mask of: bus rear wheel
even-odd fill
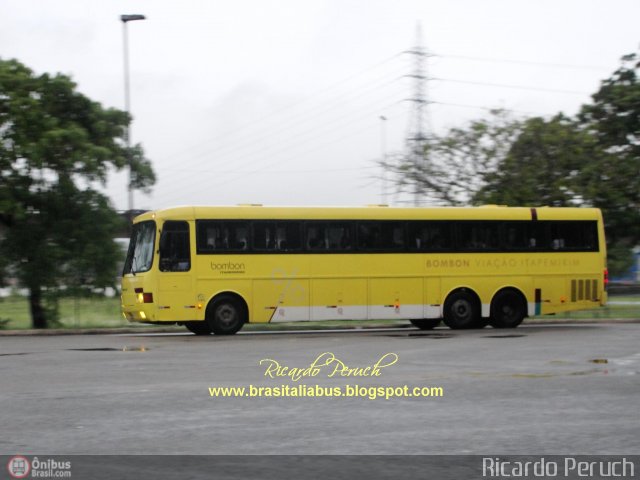
[[[494,298],[491,305],[491,318],[490,323],[493,328],[515,328],[522,322],[526,315],[526,302],[520,293],[510,290],[505,290],[497,294]]]
[[[185,322],[184,325],[188,330],[197,335],[211,335],[211,330],[207,322],[203,321],[193,321],[191,322]]]
[[[206,314],[206,321],[212,332],[218,335],[229,335],[234,334],[242,328],[247,318],[246,310],[237,299],[229,295],[223,295],[216,299],[207,307]]]
[[[413,325],[421,330],[430,330],[434,328],[440,324],[441,319],[413,319],[409,321],[413,324]]]
[[[474,295],[470,292],[466,290],[459,290],[450,294],[445,302],[443,314],[445,324],[452,329],[467,329],[476,328],[480,321],[480,310],[478,302]]]

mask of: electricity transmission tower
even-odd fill
[[[427,108],[429,104],[427,92],[427,59],[430,55],[423,45],[421,24],[418,24],[416,30],[416,45],[405,53],[414,56],[414,68],[412,73],[406,76],[413,79],[413,93],[411,98],[407,99],[412,105],[406,139],[405,138],[406,159],[411,169],[411,178],[413,185],[414,205],[419,205],[420,201],[422,179],[429,161],[428,153],[425,149],[429,136],[429,125]]]

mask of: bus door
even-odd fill
[[[162,227],[159,245],[159,264],[157,302],[158,310],[158,320],[173,320],[177,321],[192,320],[196,319],[196,304],[193,293],[193,276],[191,272],[192,264],[190,248],[190,234],[188,221],[165,221]]]

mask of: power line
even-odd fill
[[[309,101],[315,98],[319,95],[332,90],[357,78],[364,74],[376,69],[398,58],[401,54],[395,54],[375,64],[365,68],[330,85],[317,90],[303,98],[292,102],[279,109],[257,118],[255,118],[230,131],[222,132],[220,135],[232,133],[236,131],[244,130],[246,127],[264,122],[264,121]],[[202,146],[210,144],[213,139],[210,138],[203,142],[172,153],[168,157],[174,157]]]
[[[494,87],[516,89],[534,91],[539,91],[551,93],[582,95],[590,95],[594,92],[587,92],[570,90],[556,89],[541,87],[528,86],[511,84],[503,84],[499,83],[483,82],[464,80],[447,78],[437,77],[431,77],[432,80],[456,83],[475,85]]]
[[[298,159],[302,156],[321,149],[345,139],[350,138],[358,134],[372,129],[371,125],[365,125],[364,127],[356,130],[348,130],[347,133],[337,138],[317,144],[314,148],[299,151],[292,155],[269,162],[252,171],[256,173],[262,173],[268,168],[293,160]],[[344,133],[346,129],[341,125],[331,124],[329,129],[319,135],[317,130],[311,131],[316,135],[283,148],[279,148],[271,153],[270,158],[276,157],[290,150],[294,147],[298,148],[315,140],[321,138],[334,131]],[[256,156],[260,155],[260,159],[264,158],[264,149],[254,152],[250,152],[238,158],[245,158],[250,157],[247,161],[240,164],[237,168],[226,171],[225,176],[235,174],[239,174],[248,165],[255,165]],[[172,191],[179,191],[186,182],[193,182],[194,178],[188,177],[189,173],[185,172],[186,177],[177,179],[172,175]],[[375,119],[373,114],[397,104],[398,101],[383,107],[375,106],[364,114],[359,115],[357,118],[368,118]],[[199,176],[195,181],[199,183],[209,181],[209,177]],[[242,176],[224,180],[227,184],[243,177]],[[359,125],[350,120],[349,125]],[[342,117],[349,118],[352,114]]]
[[[479,82],[446,78],[433,78],[437,80],[446,82],[461,83],[484,86],[549,92],[556,93],[585,95],[587,92],[581,92],[519,85],[499,84],[495,83]],[[318,93],[328,91],[380,66],[386,64],[399,56],[394,55],[338,82],[328,87],[319,90]],[[248,122],[241,128],[227,132],[232,135],[238,132],[244,131],[244,127],[258,122],[311,100],[313,96],[309,96],[303,100],[288,105],[284,108],[255,120]],[[200,153],[192,157],[191,161],[214,153],[232,149],[237,150],[233,145],[221,145]],[[285,120],[292,123],[297,117],[304,116],[303,122],[305,123],[314,119],[305,112],[301,113]],[[422,51],[419,46],[410,51],[404,53],[411,53],[419,57],[425,55],[426,51]],[[350,95],[350,99],[361,95],[366,91],[360,90],[355,94],[346,93],[340,96]],[[420,84],[422,79],[416,77],[425,76],[419,72],[411,76],[416,78],[416,84]],[[416,97],[411,101],[418,102],[423,105],[428,102]],[[319,113],[323,113],[336,107],[332,105],[327,108],[323,108]],[[260,136],[264,137],[268,136],[268,132],[263,130]],[[196,146],[185,149],[185,152],[198,147]],[[201,144],[202,145],[210,143],[212,138]],[[386,87],[388,83],[386,83],[375,88]],[[250,145],[245,144],[239,147],[243,149]],[[278,124],[271,127],[279,130]],[[252,137],[252,144],[257,139]]]
[[[243,144],[240,148],[236,148],[229,151],[229,147],[225,148],[228,150],[219,156],[227,165],[231,156],[238,171],[250,165],[254,166],[257,161],[266,157],[280,154],[307,144],[335,131],[343,132],[353,125],[356,120],[369,118],[373,118],[374,114],[387,109],[391,106],[398,104],[398,102],[389,103],[390,99],[386,96],[373,103],[369,102],[368,106],[355,110],[351,110],[347,113],[337,117],[333,117],[330,122],[326,122],[318,127],[297,131],[289,138],[285,144],[269,145],[265,146],[261,143],[255,141],[255,137],[251,137],[251,142]],[[189,173],[183,169],[171,178],[174,184],[181,182]],[[192,181],[191,177],[185,180]],[[206,153],[210,155],[211,151]],[[385,104],[381,105],[384,100]]]
[[[370,166],[366,166],[346,168],[334,168],[287,170],[268,170],[268,171],[256,169],[257,170],[247,170],[243,171],[239,170],[210,170],[206,169],[200,170],[186,170],[190,173],[198,173],[235,174],[249,175],[257,173],[276,174],[298,174],[321,173],[331,173],[340,172],[357,171],[376,168],[379,167],[372,165]],[[164,169],[166,170],[176,170],[178,169]],[[179,170],[183,172],[183,169]]]
[[[337,104],[340,98],[354,99],[396,83],[400,76],[388,81],[391,75],[396,75],[398,71],[387,72],[372,83],[365,77],[365,88],[351,88],[329,99],[331,106],[326,103],[313,105],[316,100],[322,101],[321,94],[334,90],[398,58],[397,54],[345,78],[302,99],[290,103],[279,109],[248,121],[239,126],[220,133],[198,144],[175,152],[166,158],[176,157],[206,147],[204,151],[198,152],[181,162],[182,166],[194,162],[198,159],[220,153],[220,163],[229,164],[229,157],[233,158],[235,168],[220,170],[190,170],[186,168],[166,169],[177,173],[171,176],[171,193],[184,191],[181,185],[191,181],[190,190],[194,189],[193,184],[204,184],[212,179],[207,175],[199,175],[193,179],[192,174],[213,173],[227,177],[238,176],[222,182],[227,183],[244,176],[259,174],[300,174],[362,170],[369,167],[336,169],[268,170],[272,166],[281,164],[336,143],[341,139],[355,136],[353,127],[356,119],[343,126],[342,120],[356,116],[364,118],[364,108],[358,109],[356,114],[352,109],[348,114],[332,118],[318,128],[293,131],[289,141],[265,148],[259,140],[271,136],[270,132],[281,133],[288,124],[299,125],[316,121],[326,113],[344,106],[344,102]],[[432,103],[446,106],[481,109],[490,111],[496,109],[481,106],[428,101],[424,87],[427,80],[493,87],[577,95],[590,95],[585,92],[521,85],[492,83],[448,78],[427,78],[426,69],[417,66],[411,76],[417,82],[412,100],[415,107],[414,116],[418,126],[423,125],[426,112],[416,107]],[[435,55],[444,58],[456,58],[492,62],[499,62],[560,68],[604,69],[604,67],[553,64],[520,60],[508,60],[450,55]],[[263,126],[258,135],[247,136],[246,128],[287,112],[295,113],[278,122]],[[419,45],[408,52],[416,57],[416,65],[424,60],[428,52]],[[314,141],[314,147],[283,158],[282,153],[297,149]],[[427,137],[423,129],[418,127],[408,138],[421,139]],[[382,109],[369,101],[366,115],[377,113]],[[230,143],[210,147],[212,142],[222,139],[228,143],[228,136],[238,136]],[[350,131],[336,140],[322,141],[328,136],[334,136],[333,131],[345,132]],[[312,106],[296,113],[295,109],[303,105]],[[507,109],[500,109],[529,115],[533,113]],[[265,153],[273,160],[267,163]],[[372,128],[368,126],[357,131],[364,131]],[[262,166],[252,167],[262,162]],[[246,158],[244,162],[237,162]]]
[[[599,71],[604,70],[610,70],[609,67],[589,65],[567,64],[558,63],[540,62],[524,60],[506,59],[483,57],[479,57],[448,54],[434,54],[435,57],[457,59],[478,61],[496,63],[504,63],[526,65],[553,68],[578,69]]]
[[[305,153],[310,153],[334,144],[345,138],[370,130],[369,126],[357,132],[349,134],[317,146],[314,148],[306,151]],[[263,174],[267,174],[271,172],[263,170],[268,167],[279,164],[292,160],[298,157],[296,156],[278,160],[262,167],[264,169],[252,172],[252,175]],[[237,176],[226,179],[222,184],[224,185],[228,185],[232,184],[238,180],[246,178],[244,173],[235,172]],[[375,168],[375,166],[367,166],[353,169],[347,169],[350,171],[359,171],[370,168]],[[185,190],[178,188],[174,188],[169,191],[169,195],[174,195],[174,191],[180,193]],[[200,177],[199,179],[201,182],[208,179]],[[189,189],[193,191],[193,187]]]
[[[289,125],[295,125],[295,127],[309,123],[322,115],[337,109],[344,109],[344,102],[339,102],[340,99],[345,98],[349,100],[357,99],[371,93],[382,89],[396,83],[399,77],[396,72],[392,72],[392,75],[386,75],[380,79],[383,83],[379,81],[375,82],[368,88],[360,89],[355,93],[347,92],[331,99],[328,104],[323,104],[310,110],[301,111],[278,122],[273,123],[265,128],[261,129],[259,133],[250,137],[250,142],[245,141],[245,138],[238,138],[237,141],[243,141],[241,145],[236,145],[232,142],[213,147],[190,156],[188,163],[201,158],[215,154],[223,155],[227,153],[233,153],[239,150],[244,150],[253,148],[263,140],[267,139],[279,132]],[[240,127],[235,130],[229,132],[231,136],[247,132],[244,127]],[[229,141],[228,137],[222,140]],[[389,76],[393,79],[388,80]]]
[[[506,112],[516,113],[526,115],[535,115],[540,116],[547,115],[547,113],[535,112],[510,109],[499,107],[487,107],[476,105],[465,104],[445,102],[433,101],[432,104],[437,105],[457,107],[464,108],[469,108],[482,110],[489,111],[489,112],[498,110]]]

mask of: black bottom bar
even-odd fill
[[[308,455],[195,456],[183,455],[152,456],[148,455],[104,455],[17,455],[0,457],[3,466],[0,478],[37,478],[106,479],[207,479],[226,480],[249,479],[315,479],[348,480],[365,478],[369,480],[388,479],[427,479],[448,480],[521,478],[530,479],[542,478],[583,479],[618,478],[640,479],[640,455],[563,456],[549,455],[530,456],[512,455],[476,455],[426,456],[374,455],[370,456]]]

